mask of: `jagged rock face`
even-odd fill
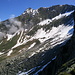
[[[73,13],[75,9],[75,6],[69,5],[61,5],[63,6],[57,5],[57,6],[53,6],[48,8],[43,8],[43,7],[36,10],[34,10],[30,8],[26,10],[23,14],[15,18],[12,18],[2,22],[1,23],[0,25],[1,27],[0,31],[4,34],[1,35],[4,35],[3,40],[0,41],[0,74],[3,75],[13,75],[17,74],[19,75],[24,74],[37,75],[39,73],[41,75],[47,75],[54,75],[55,73],[61,65],[67,61],[68,54],[67,56],[66,53],[72,51],[66,50],[68,46],[70,47],[70,43],[68,42],[67,42],[71,37],[73,35],[74,27],[73,29],[74,24]],[[45,72],[41,72],[43,73],[41,74],[40,70],[41,71],[45,68],[46,68]],[[69,43],[69,45],[64,45],[66,44],[64,43]],[[49,68],[45,67],[49,65]],[[48,72],[49,70],[52,72]],[[59,60],[59,64],[58,62]],[[64,58],[65,57],[67,58]]]

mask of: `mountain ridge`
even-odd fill
[[[5,33],[3,34],[7,36],[4,36],[2,41],[1,39],[0,48],[0,68],[0,74],[3,75],[16,75],[25,74],[34,75],[39,72],[43,70],[49,63],[51,63],[53,67],[53,62],[55,62],[55,59],[59,59],[58,54],[59,54],[61,50],[60,51],[56,50],[60,47],[60,48],[65,45],[66,42],[70,39],[73,34],[74,29],[73,26],[74,26],[73,13],[75,9],[75,6],[65,5],[62,6],[58,5],[53,7],[47,8],[40,8],[39,7],[38,12],[33,10],[30,8],[23,13],[22,15],[15,18],[12,18],[2,22],[0,25],[1,29],[0,28],[0,32]],[[54,11],[54,7],[55,9],[57,11]],[[35,14],[32,12],[36,12]],[[52,69],[51,72],[53,73]],[[61,62],[60,64],[62,64]],[[53,12],[55,13],[52,13]]]

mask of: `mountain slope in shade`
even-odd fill
[[[16,75],[14,74],[21,75],[25,74],[32,75],[36,75],[45,68],[51,63],[52,64],[58,57],[58,53],[60,52],[58,48],[60,48],[66,44],[73,34],[74,28],[74,22],[73,13],[75,9],[75,6],[69,5],[65,5],[59,6],[61,5],[57,5],[52,7],[46,8],[44,8],[42,7],[36,10],[29,8],[21,15],[17,17],[6,20],[2,22],[1,21],[0,28],[1,26],[0,31],[1,38],[0,43],[0,68],[0,74],[2,75],[6,74],[7,75]]]

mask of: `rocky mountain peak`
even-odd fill
[[[30,14],[34,15],[38,13],[38,10],[35,10],[31,8],[27,8],[29,9],[26,9],[26,12],[25,10],[23,14]]]

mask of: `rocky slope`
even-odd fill
[[[72,37],[66,44],[62,49],[62,52],[66,52],[64,54],[66,57],[67,62],[64,64],[63,65],[60,69],[59,71],[58,69],[58,74],[61,75],[61,74],[64,75],[75,75],[75,45],[74,47],[75,43],[75,38],[74,40],[75,34],[75,22],[74,25],[74,33]],[[75,11],[73,14],[74,18],[74,23],[75,21]],[[64,51],[65,49],[66,51],[67,52]],[[64,56],[63,58],[65,58]]]
[[[56,71],[58,70],[61,65],[72,58],[72,55],[69,59],[67,58],[70,54],[71,56],[71,49],[72,49],[70,45],[73,43],[69,43],[69,41],[73,38],[74,34],[73,35],[74,27],[73,29],[74,23],[73,13],[75,9],[75,6],[69,5],[57,5],[52,7],[44,8],[42,7],[36,10],[29,8],[22,14],[20,16],[13,18],[7,20],[0,23],[0,75],[38,75],[36,74],[43,75],[55,75]],[[70,52],[67,54],[68,50]],[[50,67],[47,68],[47,66],[48,66]],[[69,45],[66,44],[68,43]],[[69,46],[70,48],[67,47]],[[59,60],[59,64],[58,62]],[[72,38],[71,37],[72,35]],[[74,58],[74,55],[73,56]],[[46,68],[46,71],[45,69]],[[40,72],[41,71],[43,72]]]
[[[57,57],[58,55],[57,59],[55,59],[51,64],[47,64],[49,65],[45,68],[43,68],[45,69],[38,74],[41,75],[51,75],[49,74],[54,75],[75,75],[75,45],[74,47],[75,43],[75,12],[73,13],[74,21],[74,31],[72,36],[70,40],[68,40],[66,44],[63,46],[57,48],[56,51],[58,48],[59,51]],[[59,67],[60,67],[60,68],[59,69]]]

